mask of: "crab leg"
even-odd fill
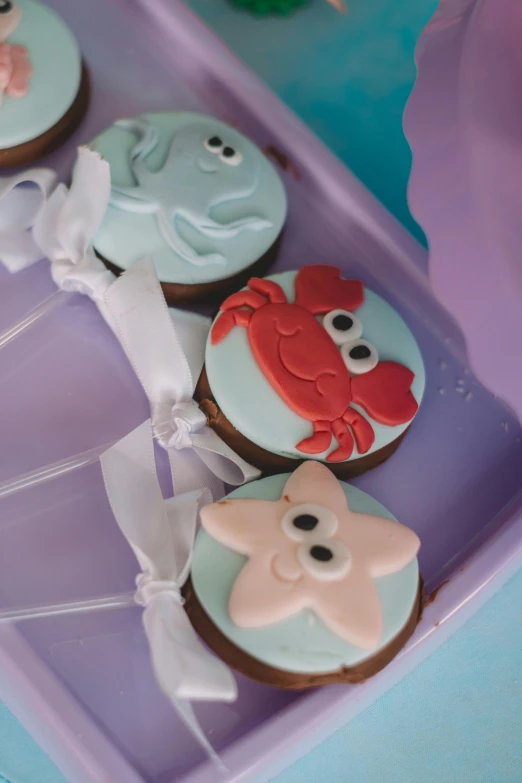
[[[326,461],[331,462],[340,462],[349,459],[352,454],[354,446],[354,440],[351,433],[348,429],[345,422],[341,418],[332,422],[331,426],[334,435],[339,443],[339,447],[326,457]]]
[[[273,281],[261,278],[254,277],[249,280],[248,283],[249,288],[257,293],[267,297],[270,303],[275,304],[284,304],[288,302],[286,296],[280,285]]]
[[[233,309],[222,313],[215,322],[211,334],[211,344],[215,345],[221,342],[235,326],[241,326],[247,328],[252,317],[253,313],[247,310],[239,309]]]
[[[326,451],[330,446],[332,438],[332,426],[330,421],[314,421],[313,424],[314,434],[310,437],[303,440],[294,447],[300,451],[307,454],[317,454]]]
[[[374,443],[375,435],[372,427],[365,417],[361,415],[358,411],[349,406],[341,418],[352,428],[358,452],[362,454],[366,453]]]

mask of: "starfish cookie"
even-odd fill
[[[282,621],[306,608],[313,610],[327,627],[346,641],[367,650],[375,650],[379,645],[382,633],[382,610],[374,579],[398,572],[412,561],[421,546],[415,533],[400,523],[381,517],[353,512],[349,508],[342,486],[326,466],[317,462],[305,462],[291,476],[285,486],[280,500],[230,499],[207,506],[200,512],[203,528],[220,543],[248,558],[233,587],[229,601],[229,616],[236,625],[243,628],[259,628]]]

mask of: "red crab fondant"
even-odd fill
[[[364,300],[363,283],[357,280],[341,280],[339,268],[327,266],[308,266],[299,271],[295,279],[296,302],[289,303],[283,290],[275,281],[253,277],[248,284],[248,289],[232,294],[221,305],[222,312],[212,327],[211,341],[213,345],[220,343],[236,325],[245,327],[254,358],[270,384],[290,409],[313,424],[313,435],[297,444],[295,449],[308,454],[318,454],[330,448],[333,433],[340,446],[326,457],[327,461],[336,462],[350,459],[355,441],[359,454],[365,454],[376,439],[372,426],[351,404],[358,404],[377,422],[391,426],[409,422],[419,407],[410,389],[414,376],[410,369],[394,361],[382,361],[364,375],[351,376],[335,343],[316,317],[340,308],[352,311],[360,307]]]

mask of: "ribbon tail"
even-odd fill
[[[180,451],[169,449],[168,453],[172,478],[173,488],[176,495],[193,491],[201,487],[206,487],[210,492],[214,501],[224,497],[225,490],[223,481],[214,474],[211,468],[209,468],[194,449],[184,449]]]
[[[80,147],[69,191],[57,220],[56,228],[66,255],[74,262],[84,258],[103,219],[109,202],[111,184],[109,164],[97,153],[86,147]]]
[[[229,702],[237,699],[237,685],[231,672],[221,660],[206,650],[195,633],[182,606],[173,595],[166,593],[155,597],[144,611],[143,621],[150,648],[153,668],[157,683],[172,704],[187,727],[212,760],[221,768],[223,765],[204,732],[194,712],[191,701],[219,701]]]
[[[177,699],[175,701],[171,701],[181,719],[218,769],[224,774],[230,772],[209,741],[198,721],[191,703],[185,700]]]
[[[55,184],[56,176],[54,172],[48,169],[33,169],[9,178],[0,177],[0,200],[1,204],[0,221],[0,261],[12,274],[40,260],[44,255],[29,232]],[[17,186],[25,184],[36,186],[31,188]]]
[[[208,425],[203,431],[192,436],[193,446],[198,455],[211,472],[227,485],[238,486],[258,478],[261,474],[259,470],[248,463],[233,451]]]
[[[202,701],[233,702],[237,696],[237,687],[235,679],[227,665],[205,648],[194,630],[180,601],[171,593],[160,593],[151,600],[144,611],[143,620],[145,629],[150,646],[153,664],[158,682],[165,693],[171,698],[178,698],[193,701]]]

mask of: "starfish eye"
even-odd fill
[[[314,504],[302,504],[292,507],[284,516],[281,523],[284,533],[291,539],[298,542],[311,541],[320,538],[328,538],[334,534],[337,529],[338,523],[336,515],[328,508]]]
[[[0,0],[0,14],[6,14],[10,12],[12,10],[13,6],[12,2],[9,0]]]
[[[354,341],[361,337],[363,330],[362,323],[356,315],[349,311],[341,309],[335,309],[325,315],[323,321],[323,325],[326,330],[335,343],[340,346],[347,342]]]
[[[343,344],[341,350],[342,357],[349,372],[355,375],[359,375],[364,374],[374,369],[378,363],[379,359],[377,351],[373,345],[367,341],[362,339],[357,339]]]
[[[301,564],[311,577],[321,581],[336,581],[344,578],[350,569],[352,560],[350,552],[344,543],[337,539],[328,538],[315,540],[312,544],[306,543],[301,544],[298,549],[298,557]]]

